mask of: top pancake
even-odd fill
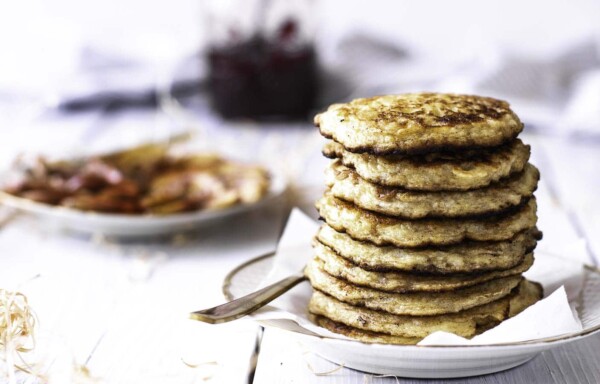
[[[331,105],[328,110],[315,116],[315,124],[323,135],[336,141],[352,152],[378,154],[414,154],[459,149],[498,146],[513,139],[522,131],[523,125],[507,102],[491,98],[467,95],[428,93],[391,95],[357,99],[348,103]]]

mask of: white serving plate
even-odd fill
[[[41,203],[19,197],[0,191],[0,204],[37,216],[55,226],[75,232],[99,234],[122,237],[137,237],[157,235],[165,235],[193,230],[201,225],[260,207],[272,201],[283,194],[286,188],[285,178],[281,174],[270,169],[271,181],[269,190],[265,196],[257,202],[252,204],[241,204],[222,209],[203,210],[169,215],[137,215],[115,214],[92,212]]]
[[[577,341],[600,330],[600,270],[591,266],[584,266],[583,286],[579,300],[578,312],[583,325],[581,332],[554,337],[517,342],[474,346],[412,346],[369,344],[355,341],[316,336],[310,331],[300,326],[291,331],[287,321],[285,329],[275,321],[259,321],[263,326],[280,328],[299,338],[300,342],[319,355],[326,359],[349,368],[376,374],[416,378],[452,378],[474,376],[497,372],[515,367],[527,362],[541,352],[566,343]],[[225,279],[223,289],[224,294],[228,300],[235,299],[253,291],[267,274],[271,268],[273,254],[269,254],[251,260],[234,269]]]

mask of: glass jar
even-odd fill
[[[206,55],[208,69],[210,96],[214,109],[226,118],[279,119],[304,119],[314,106],[317,90],[317,68],[314,44],[313,8],[311,0],[214,0],[207,3],[209,42]]]

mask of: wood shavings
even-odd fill
[[[192,240],[190,237],[180,233],[181,234],[176,234],[172,237],[171,241],[171,245],[175,247],[182,247],[190,243]]]
[[[395,380],[397,384],[401,383],[400,382],[398,377],[394,375],[383,374],[381,375],[375,375],[371,377],[380,378],[386,378],[393,377]]]
[[[143,251],[135,255],[129,273],[129,279],[133,282],[143,282],[147,281],[151,278],[157,267],[168,259],[168,254],[161,252],[153,252]]]
[[[343,363],[332,369],[327,371],[321,372],[317,372],[306,358],[305,357],[305,362],[308,370],[316,376],[327,376],[335,373],[339,371],[345,367],[345,363]],[[307,355],[308,354],[312,354],[314,353],[310,351],[306,351],[303,353],[303,357]]]
[[[197,368],[201,366],[208,365],[218,365],[218,362],[214,361],[210,361],[197,363],[192,363],[188,362],[183,358],[181,358],[182,363],[187,366],[191,368]]]
[[[0,371],[0,382],[11,384],[24,383],[51,384],[67,382],[74,384],[100,384],[105,382],[93,376],[87,366],[67,361],[66,365],[59,362],[59,356],[64,356],[64,351],[52,350],[51,345],[56,349],[56,340],[52,341],[43,335],[37,337],[37,317],[30,306],[27,298],[23,293],[0,289]],[[37,278],[41,275],[36,275],[32,279]]]
[[[73,384],[100,384],[104,382],[100,378],[93,376],[89,368],[85,365],[78,364],[74,364],[73,378]]]
[[[395,380],[397,384],[401,383],[400,382],[398,377],[393,375],[384,374],[380,375],[375,375],[365,374],[363,377],[363,384],[368,384],[372,382],[372,378],[388,378],[393,377]]]
[[[91,240],[94,245],[109,245],[110,243],[107,238],[103,233],[93,233]]]
[[[208,361],[196,363],[192,363],[181,357],[181,362],[188,367],[193,369],[200,370],[197,378],[202,381],[206,381],[211,380],[214,376],[215,369],[219,365],[217,361]]]
[[[11,292],[0,288],[0,346],[1,358],[5,364],[9,383],[16,383],[16,370],[31,373],[28,365],[21,356],[21,353],[29,352],[34,348],[35,344],[34,330],[36,321],[33,313],[28,303],[26,296],[19,292]]]
[[[7,208],[0,208],[0,228],[2,228],[10,223],[19,216],[20,212],[20,211],[5,209]]]

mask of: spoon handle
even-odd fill
[[[240,318],[257,310],[283,294],[296,285],[306,279],[303,274],[298,274],[290,276],[259,290],[224,304],[211,308],[190,313],[190,318],[196,320],[212,324],[225,323]]]

